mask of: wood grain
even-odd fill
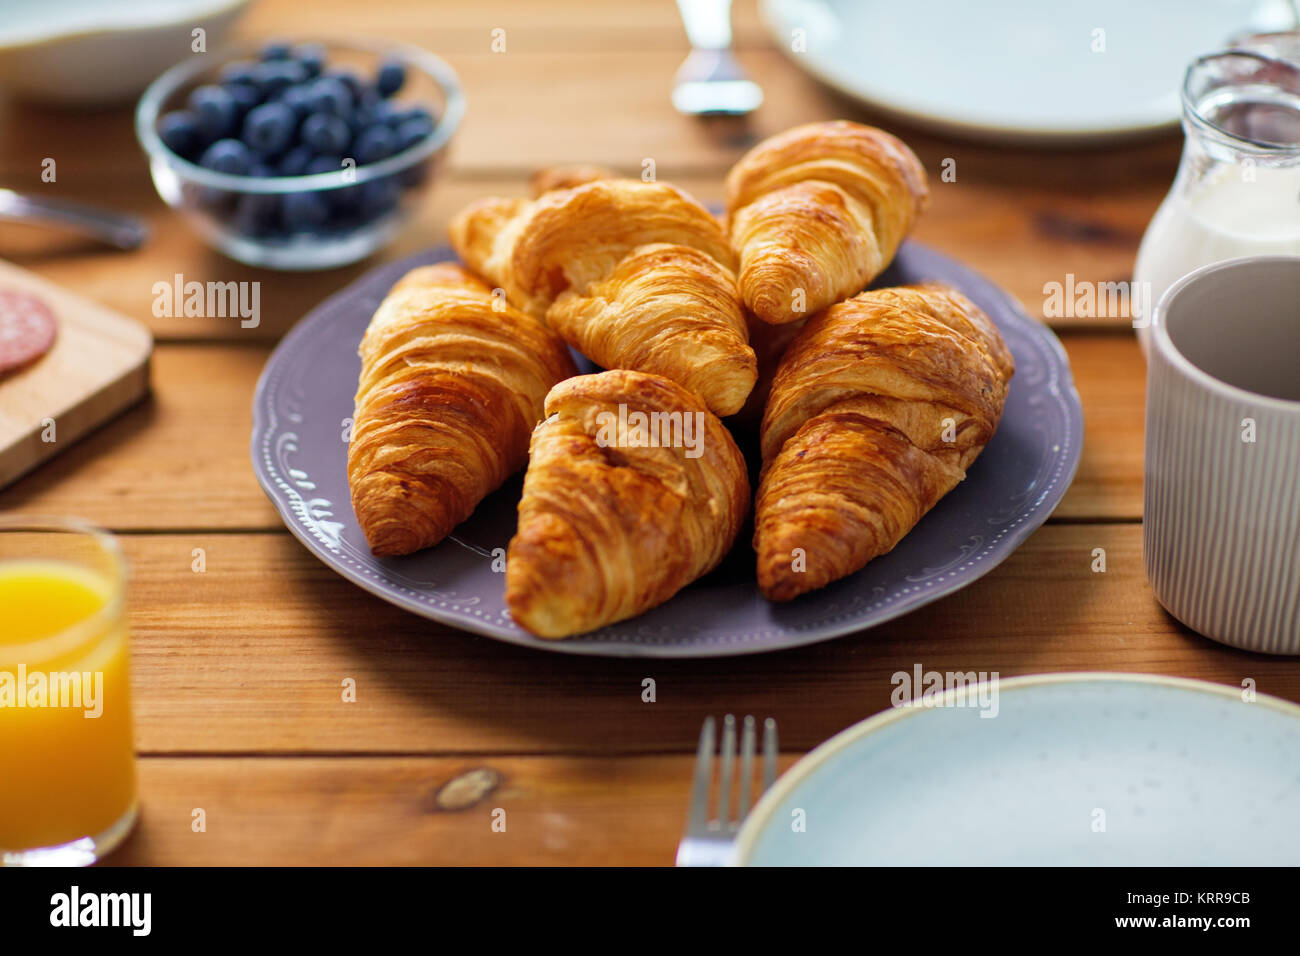
[[[752,3],[738,4],[735,19],[742,60],[765,83],[766,105],[747,121],[703,121],[678,115],[669,102],[670,80],[687,47],[671,3],[640,0],[629,7],[566,2],[557,10],[526,2],[440,5],[434,15],[413,17],[408,4],[386,0],[365,6],[369,32],[403,38],[447,55],[463,78],[471,108],[453,143],[451,168],[399,241],[370,262],[320,275],[289,275],[244,267],[208,249],[155,195],[127,108],[79,116],[76,123],[50,123],[35,107],[0,101],[0,176],[8,185],[53,197],[106,202],[146,217],[154,231],[152,243],[134,254],[114,253],[0,229],[0,251],[23,264],[149,324],[161,339],[274,339],[322,298],[381,261],[444,242],[446,222],[464,203],[488,194],[520,194],[531,171],[553,163],[595,162],[640,176],[645,160],[654,160],[656,177],[676,182],[708,202],[721,199],[723,174],[756,140],[801,122],[843,117],[883,123],[908,140],[930,171],[935,194],[915,236],[985,273],[1022,301],[1031,315],[1043,316],[1046,283],[1076,281],[1105,282],[1129,280],[1138,241],[1178,168],[1179,140],[1176,134],[1074,153],[993,146],[954,140],[882,119],[818,85],[764,38]],[[230,318],[153,317],[151,287],[179,272],[188,279],[262,282],[263,317],[257,329],[242,329]],[[291,5],[260,3],[240,30],[246,37],[299,32]],[[1126,316],[1050,316],[1061,327],[1127,326]],[[355,9],[343,0],[329,0],[320,23],[350,23]],[[507,53],[494,54],[485,49],[492,29],[507,28]],[[58,161],[56,183],[40,180],[45,158]]]
[[[270,350],[251,342],[248,346],[162,345],[154,351],[152,396],[78,444],[75,454],[57,457],[31,475],[0,491],[0,509],[76,514],[115,530],[212,529],[278,529],[282,526],[254,478],[248,453],[253,389]],[[1079,472],[1054,519],[1138,519],[1141,513],[1143,404],[1145,367],[1136,341],[1129,334],[1071,334],[1064,338],[1085,410],[1084,451]]]
[[[691,753],[702,717],[731,711],[778,718],[786,763],[839,730],[889,705],[893,674],[914,668],[1019,674],[1071,670],[1121,670],[1198,677],[1300,700],[1300,660],[1238,653],[1186,631],[1155,603],[1141,566],[1142,442],[1145,367],[1125,317],[1045,316],[1048,283],[1127,281],[1141,235],[1177,170],[1178,133],[1090,149],[1040,150],[983,145],[894,124],[821,87],[773,44],[758,20],[755,0],[736,0],[733,21],[741,62],[764,83],[767,102],[749,121],[700,122],[674,113],[668,91],[688,45],[670,0],[442,2],[322,0],[311,9],[315,33],[398,37],[444,55],[462,76],[470,106],[446,171],[398,240],[367,263],[319,274],[293,275],[243,267],[212,251],[156,196],[126,108],[68,116],[0,100],[0,183],[52,197],[93,201],[145,217],[154,238],[136,253],[109,252],[27,227],[0,226],[0,256],[147,325],[156,336],[152,397],[0,493],[0,509],[76,514],[120,531],[134,571],[130,594],[143,824],[111,862],[165,864],[670,863],[685,815]],[[556,162],[597,162],[639,176],[644,162],[706,201],[718,202],[726,169],[759,138],[797,123],[837,116],[882,123],[906,139],[930,170],[934,199],[915,236],[983,273],[1062,331],[1086,414],[1080,473],[1052,520],[998,569],[962,592],[872,631],[773,655],[712,661],[646,662],[576,658],[518,648],[449,629],[397,610],[340,579],[287,534],[254,478],[248,456],[253,387],[275,341],[315,305],[381,262],[442,243],[450,216],[481,195],[521,195],[532,170]],[[261,321],[153,314],[153,284],[181,274],[186,280],[260,282]],[[301,36],[301,4],[261,0],[238,27],[241,37]],[[489,770],[501,783],[459,810],[448,809],[446,785],[475,770]],[[506,833],[490,829],[493,808],[507,810]],[[207,811],[207,832],[191,831],[193,808]],[[506,53],[490,51],[494,28],[505,29]],[[44,159],[57,160],[56,182],[41,181]],[[356,703],[342,701],[343,679],[356,680]],[[656,702],[642,701],[644,678],[655,679]],[[1095,548],[1105,549],[1106,572],[1092,571]]]
[[[671,865],[686,817],[692,759],[685,755],[607,757],[403,758],[375,757],[301,758],[149,758],[138,761],[143,814],[138,828],[108,861],[110,865],[216,866],[525,865]],[[499,773],[500,784],[460,810],[440,807],[438,793],[450,783],[483,768]],[[204,810],[205,832],[193,831],[194,810]],[[495,810],[504,811],[504,833],[492,830]],[[778,763],[784,771],[796,757],[786,753]]]
[[[148,325],[160,341],[219,341],[235,343],[274,341],[320,301],[383,262],[446,243],[446,222],[466,204],[487,195],[522,195],[526,190],[526,174],[495,174],[482,178],[455,173],[435,186],[403,234],[378,256],[354,266],[319,274],[278,273],[234,263],[200,243],[184,220],[170,213],[154,193],[143,169],[84,179],[67,176],[43,188],[64,199],[96,200],[106,177],[114,184],[111,193],[120,206],[143,215],[154,232],[149,246],[131,254],[39,245],[26,250],[0,242],[0,248],[19,264]],[[914,237],[984,273],[1021,301],[1027,312],[1059,328],[1125,328],[1128,319],[1070,315],[1046,317],[1044,286],[1072,274],[1077,282],[1127,281],[1145,223],[1163,195],[1163,188],[1100,198],[1087,192],[1064,199],[1052,185],[1013,184],[983,178],[974,162],[969,170],[959,159],[957,183],[933,183],[933,200]],[[188,281],[259,282],[260,312],[257,327],[243,328],[239,317],[154,315],[154,283],[172,283],[178,273]],[[660,166],[659,173],[705,201],[721,202],[723,173],[677,175]],[[618,166],[623,172],[640,175],[635,162]],[[587,158],[575,147],[565,160]],[[943,159],[927,157],[932,174]]]
[[[116,530],[147,528],[270,528],[278,524],[273,510],[255,482],[248,453],[253,386],[268,354],[266,348],[159,347],[153,361],[153,392],[142,402],[47,463],[43,467],[0,492],[0,509],[75,515]]]
[[[148,387],[148,362],[152,347],[150,335],[144,326],[0,259],[0,288],[26,292],[47,305],[58,323],[57,336],[49,352],[25,368],[0,377],[0,489],[143,397]]]
[[[781,723],[783,747],[805,750],[844,727],[889,705],[892,674],[914,668],[1017,674],[1095,669],[1177,674],[1235,684],[1253,676],[1263,692],[1300,700],[1300,659],[1272,659],[1226,649],[1184,630],[1154,602],[1141,565],[1141,529],[1134,525],[1048,525],[984,579],[954,595],[873,630],[802,649],[741,659],[662,661],[578,658],[520,648],[456,631],[396,609],[338,577],[286,535],[133,535],[123,539],[133,570],[134,686],[139,748],[145,753],[583,753],[690,752],[703,716],[722,710],[773,716]],[[1106,549],[1106,572],[1092,571],[1096,547]],[[641,700],[646,677],[656,681],[655,703]],[[206,572],[192,572],[195,548],[203,549]],[[346,679],[355,681],[355,703],[342,699]]]

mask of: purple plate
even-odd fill
[[[770,651],[808,644],[877,625],[958,590],[990,571],[1046,520],[1071,483],[1081,455],[1082,411],[1064,351],[1050,328],[1026,316],[1011,297],[974,272],[920,244],[908,242],[876,287],[939,279],[960,289],[992,316],[1015,357],[1016,369],[999,429],[961,484],[934,507],[895,549],[853,575],[784,605],[768,603],[756,588],[749,526],[720,567],[648,613],[580,637],[559,641],[536,638],[512,623],[504,604],[504,574],[493,569],[513,533],[521,475],[481,502],[474,515],[437,547],[404,558],[378,559],[370,554],[351,507],[346,472],[346,442],[360,366],[356,348],[371,317],[392,284],[411,267],[453,258],[449,249],[439,248],[379,267],[322,303],[288,333],[269,359],[256,389],[251,454],[255,473],[290,530],[325,563],[351,581],[394,604],[445,624],[513,643],[559,652],[610,656],[707,657]],[[753,437],[737,436],[753,465]]]

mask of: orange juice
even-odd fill
[[[77,853],[48,856],[54,862],[88,862],[122,836],[133,820],[135,803],[134,751],[130,704],[128,644],[119,567],[110,559],[107,569],[69,558],[63,542],[50,558],[28,545],[42,540],[43,531],[22,531],[23,549],[5,548],[5,526],[0,526],[0,857],[6,863],[30,862],[31,852],[76,845]],[[48,532],[55,539],[69,539],[68,533]]]

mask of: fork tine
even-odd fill
[[[712,758],[715,742],[715,722],[713,716],[708,716],[703,723],[697,749],[688,822],[688,830],[693,831],[705,828],[708,822],[709,797],[712,779]]]
[[[747,715],[744,720],[741,747],[741,762],[739,800],[737,826],[743,821],[750,809],[753,771],[756,746],[756,723],[753,715]]]
[[[736,727],[734,715],[728,714],[724,717],[718,804],[716,818],[721,826],[726,827],[730,825],[731,817],[731,803],[730,799],[731,783],[734,772],[736,745]]]
[[[778,750],[777,727],[776,721],[769,717],[764,721],[763,755],[764,753],[763,782],[763,790],[765,791],[772,786],[776,779],[777,773],[777,758]]]

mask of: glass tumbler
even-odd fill
[[[0,517],[0,865],[85,865],[96,861],[118,844],[130,830],[137,814],[133,734],[130,697],[128,633],[125,616],[125,563],[117,542],[108,533],[70,519]]]

